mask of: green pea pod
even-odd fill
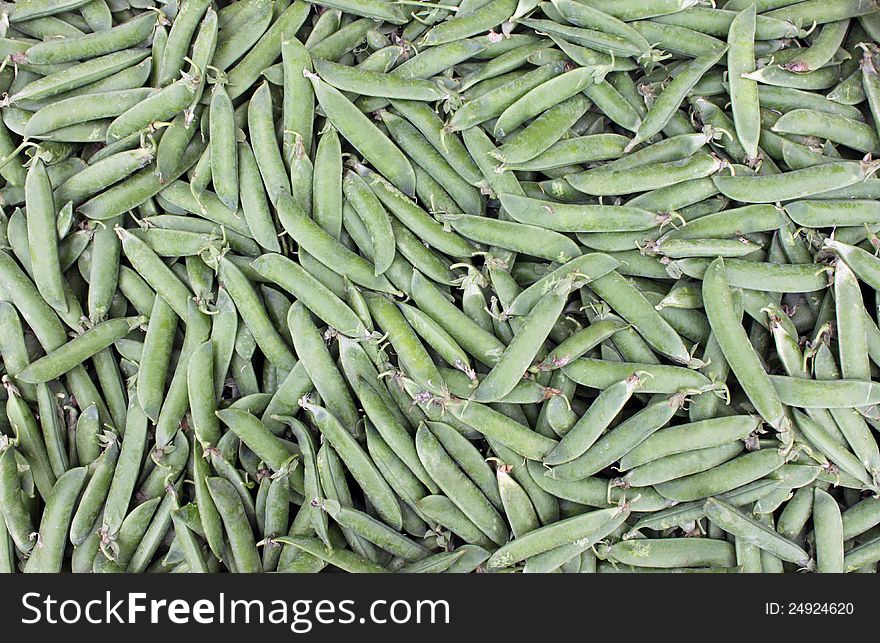
[[[59,573],[62,567],[65,545],[77,499],[88,475],[86,467],[78,467],[65,472],[58,480],[46,500],[46,504],[38,530],[38,540],[23,570],[27,573]]]
[[[341,92],[312,75],[310,79],[318,101],[330,121],[348,142],[378,169],[380,173],[405,194],[411,196],[415,194],[415,175],[409,161],[394,143],[360,112]]]

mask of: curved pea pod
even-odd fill
[[[625,322],[619,319],[602,319],[594,322],[585,328],[576,331],[555,347],[540,360],[533,365],[529,370],[536,373],[558,369],[582,356],[606,340],[611,338],[619,331],[630,328]]]
[[[621,264],[618,260],[608,255],[601,253],[588,253],[575,258],[542,277],[516,295],[512,301],[507,304],[504,313],[509,316],[526,315],[543,295],[546,289],[564,279],[569,278],[575,279],[578,284],[583,283],[588,284],[610,273]]]
[[[553,0],[553,6],[567,21],[579,27],[603,30],[629,40],[643,51],[642,56],[650,56],[651,45],[630,25],[599,9],[580,3],[567,0]]]
[[[624,206],[612,206],[585,204],[568,204],[541,200],[513,194],[500,194],[499,197],[505,210],[514,220],[518,222],[561,232],[617,232],[650,230],[661,223],[661,217],[653,212],[639,208]]]
[[[433,145],[426,139],[419,130],[405,119],[389,111],[382,110],[380,116],[391,137],[413,161],[417,179],[416,188],[420,199],[436,210],[459,211],[477,215],[482,210],[482,198],[478,189],[467,182]]]
[[[415,194],[415,174],[408,160],[394,143],[383,133],[338,90],[312,75],[310,79],[317,99],[327,117],[345,139],[367,159],[379,172],[404,193],[411,196]]]
[[[112,53],[69,66],[27,84],[21,89],[9,97],[9,103],[14,103],[24,100],[42,100],[83,86],[95,81],[100,80],[127,68],[135,65],[143,60],[149,55],[149,51],[145,49],[129,49]]]
[[[447,529],[459,537],[465,542],[474,544],[491,549],[495,546],[481,530],[447,497],[440,495],[429,495],[418,500],[417,505],[418,509],[430,519]]]
[[[190,44],[202,18],[211,3],[204,0],[195,0],[182,6],[175,17],[157,64],[156,76],[157,86],[166,86],[174,81],[184,64],[184,59],[190,48]]]
[[[71,522],[69,537],[72,543],[76,546],[80,545],[97,530],[95,526],[96,520],[100,520],[103,508],[119,456],[120,448],[117,440],[112,440],[97,459],[89,465],[91,473]]]
[[[185,150],[179,165],[169,177],[159,177],[153,168],[148,166],[105,190],[92,196],[77,209],[90,219],[103,220],[112,219],[142,204],[156,195],[166,187],[165,181],[173,181],[196,163],[206,147],[199,137],[194,137]],[[239,226],[237,230],[241,232],[247,232]],[[235,228],[231,223],[222,222]]]
[[[443,387],[443,378],[419,339],[398,308],[388,299],[380,295],[365,293],[364,297],[372,315],[381,329],[386,333],[398,357],[400,368],[421,386],[436,393]]]
[[[504,221],[480,216],[461,214],[448,214],[443,216],[443,220],[462,236],[474,242],[541,257],[553,261],[565,263],[580,255],[580,250],[572,240],[557,232],[535,226],[509,221]]]
[[[635,539],[619,541],[605,550],[600,552],[600,556],[619,563],[641,567],[670,568],[693,567],[733,567],[736,563],[735,547],[727,541],[708,538],[669,538],[667,539]]]
[[[368,19],[362,18],[353,20],[345,24],[340,21],[341,11],[334,11],[328,18],[318,23],[313,31],[305,40],[306,46],[313,59],[318,58],[332,60],[338,60],[366,41],[368,33],[374,30],[374,23]],[[386,41],[382,41],[383,46]]]
[[[788,205],[785,210],[768,204],[755,204],[731,209],[727,209],[691,220],[684,225],[668,232],[660,238],[661,242],[665,239],[704,239],[723,238],[779,229],[787,224],[786,216]]]
[[[186,330],[180,352],[177,365],[165,396],[157,422],[156,435],[156,443],[161,447],[168,443],[177,431],[185,413],[188,399],[187,384],[187,365],[195,348],[210,337],[210,318],[198,309],[198,304],[194,300],[188,303],[188,316],[186,320]]]
[[[739,456],[710,470],[655,485],[656,491],[665,498],[680,502],[693,501],[726,492],[754,481],[769,474],[784,464],[786,458],[780,454],[777,449],[766,448]]]
[[[780,399],[769,384],[769,379],[758,357],[752,348],[735,309],[726,270],[726,264],[720,257],[711,263],[704,274],[702,291],[704,304],[713,334],[726,360],[757,410],[764,419],[780,431],[788,431],[788,423]]]
[[[536,529],[514,539],[493,553],[486,565],[491,568],[499,568],[508,567],[518,562],[560,546],[577,541],[586,540],[593,544],[604,538],[625,522],[630,512],[630,507],[626,505],[619,507],[592,511]]]
[[[379,199],[360,176],[355,171],[347,171],[343,179],[342,190],[368,231],[372,242],[373,258],[376,275],[381,274],[387,271],[393,262],[396,251],[394,234],[389,216]]]
[[[481,382],[471,397],[475,401],[485,403],[497,401],[510,393],[523,376],[546,340],[563,310],[570,290],[571,282],[562,281],[546,293],[532,308],[524,318],[521,326],[490,372]]]
[[[681,406],[675,399],[661,398],[653,400],[643,409],[611,429],[603,435],[581,455],[570,462],[550,468],[545,477],[563,480],[580,480],[594,475],[616,461],[620,460],[637,445],[641,443],[668,423]]]
[[[706,419],[661,430],[652,435],[621,458],[620,469],[627,470],[666,456],[691,450],[708,448],[739,440],[745,439],[760,426],[760,420],[753,416],[743,415]]]
[[[406,100],[434,101],[442,99],[446,93],[441,86],[430,81],[416,78],[406,78],[399,75],[353,68],[317,58],[314,62],[314,68],[322,80],[339,90],[365,96],[379,96],[384,98]]]
[[[506,470],[506,466],[499,466],[496,471],[497,484],[504,510],[515,539],[539,527],[540,523],[528,495]]]
[[[34,530],[32,521],[22,497],[22,488],[19,480],[18,465],[16,461],[16,450],[12,445],[7,445],[0,455],[0,515],[3,519],[4,525],[18,550],[26,554],[30,552],[36,543],[30,538]]]
[[[647,243],[645,247],[645,254],[658,255],[668,259],[678,259],[696,257],[711,257],[736,258],[746,256],[762,250],[761,246],[750,241],[743,236],[736,239],[702,239],[698,240],[682,239],[663,239],[653,243]]]
[[[190,290],[162,261],[154,251],[141,239],[127,230],[118,226],[114,229],[122,244],[122,249],[131,264],[168,304],[181,319],[187,319],[187,302],[191,295]]]
[[[512,137],[492,155],[503,162],[515,162],[529,160],[521,149],[517,150],[517,146],[507,145],[515,138],[514,131],[528,120],[537,117],[526,129],[533,124],[555,120],[561,115],[565,121],[572,117],[564,117],[565,112],[573,111],[572,125],[586,110],[590,100],[580,94],[585,88],[601,79],[601,71],[588,67],[578,67],[554,77],[529,91],[504,110],[496,120],[493,132],[497,138]],[[560,138],[544,141],[532,157]]]
[[[419,42],[423,46],[434,46],[455,41],[488,31],[509,19],[515,12],[517,5],[517,0],[491,0],[472,12],[461,16],[456,16],[430,29]]]
[[[598,168],[579,173],[566,175],[565,181],[578,191],[594,196],[610,196],[657,189],[676,185],[683,182],[711,176],[720,171],[724,164],[720,159],[709,153],[698,152],[688,159],[650,164],[634,168],[622,169],[610,169]]]
[[[157,23],[157,16],[147,12],[112,28],[80,36],[47,41],[29,47],[26,53],[27,63],[39,65],[49,65],[91,58],[136,46],[148,38]]]
[[[303,74],[304,69],[311,71],[311,59],[305,46],[297,39],[289,34],[283,34],[281,46],[284,96],[282,101],[283,145],[284,158],[289,160],[293,155],[296,134],[300,135],[304,149],[311,150],[312,140],[314,109],[314,94],[309,81]]]
[[[846,446],[839,443],[829,434],[827,430],[801,411],[795,409],[794,416],[798,428],[809,443],[817,449],[843,472],[849,475],[866,487],[876,486],[871,476],[859,460]]]
[[[310,514],[312,526],[322,541],[330,545],[327,516],[323,512],[319,503],[324,495],[319,477],[318,466],[316,456],[317,449],[311,434],[302,423],[293,418],[281,417],[280,420],[287,424],[293,433],[300,448],[304,474],[304,492],[305,498],[302,509]]]
[[[211,226],[207,226],[211,232],[199,232],[177,229],[170,227],[161,228],[159,227],[133,230],[132,233],[147,243],[154,252],[161,257],[196,257],[206,250],[216,246],[220,240],[212,233]],[[247,255],[252,256],[259,254],[259,250],[248,240],[239,244],[237,239],[232,242],[239,246],[237,250]]]
[[[699,390],[711,385],[710,380],[698,371],[682,367],[646,363],[614,362],[582,357],[564,366],[563,371],[567,376],[580,384],[593,388],[604,389],[637,373],[649,374],[643,377],[640,392],[672,394],[684,390]]]
[[[16,387],[21,395],[28,400],[35,400],[37,395],[35,387],[19,381],[14,375],[28,366],[30,358],[21,321],[14,307],[9,301],[0,303],[0,322],[6,330],[0,336],[0,353],[8,377]]]
[[[321,500],[319,504],[320,510],[325,512],[340,525],[350,529],[362,537],[383,549],[409,562],[413,562],[424,559],[430,555],[430,550],[391,529],[386,525],[365,513],[349,507],[344,506],[334,500]]]
[[[157,90],[150,88],[138,88],[125,90],[105,92],[100,93],[101,100],[96,100],[95,95],[89,94],[52,102],[34,113],[25,125],[24,134],[30,138],[48,134],[58,129],[88,121],[117,116],[149,97],[155,94]]]
[[[351,434],[324,408],[304,401],[302,405],[309,415],[312,421],[337,452],[354,478],[360,485],[382,519],[391,526],[397,529],[402,527],[402,517],[396,496],[361,446],[357,442]]]
[[[59,478],[47,499],[39,530],[39,539],[25,565],[25,573],[57,573],[61,571],[64,548],[77,499],[88,474],[86,467],[77,467],[66,472]]]
[[[464,423],[476,429],[481,433],[528,459],[541,460],[556,446],[557,442],[538,433],[486,405],[464,400],[456,400],[447,404],[446,409],[452,416]]]
[[[847,161],[836,161],[779,174],[771,174],[751,176],[738,175],[734,176],[713,176],[712,181],[720,192],[731,199],[744,203],[771,203],[802,199],[815,195],[847,187],[863,181],[871,175],[876,169],[873,163]]]
[[[368,186],[392,215],[404,226],[424,242],[442,252],[454,257],[470,257],[477,249],[454,231],[449,230],[435,220],[419,206],[381,176],[358,164],[355,169],[365,180]]]
[[[796,109],[781,116],[772,127],[772,131],[787,134],[794,134],[800,136],[811,136],[831,141],[862,152],[876,154],[880,147],[880,140],[875,130],[870,125],[847,117],[809,109]]]
[[[319,395],[324,399],[329,411],[335,416],[354,434],[359,420],[357,409],[344,380],[325,345],[317,326],[312,322],[311,313],[301,303],[295,302],[287,311],[287,324],[293,339],[294,348],[299,355],[309,377]]]
[[[452,132],[466,130],[498,116],[510,105],[530,91],[564,71],[564,65],[560,62],[550,62],[517,77],[485,93],[465,101],[459,109],[452,115],[444,129]],[[479,158],[472,159],[479,165]]]
[[[446,451],[442,445],[426,426],[420,426],[416,433],[416,446],[420,460],[440,488],[471,521],[487,536],[494,542],[500,545],[507,541],[508,534],[505,522],[480,489],[464,473]]]
[[[275,539],[277,543],[293,546],[349,573],[388,573],[385,568],[354,553],[341,548],[330,548],[316,538],[296,535],[280,536]]]
[[[59,476],[70,467],[66,445],[67,429],[63,424],[64,420],[61,405],[61,398],[45,383],[41,383],[36,386],[37,404],[40,426],[52,470],[55,475]]]
[[[77,467],[69,470],[62,475],[55,484],[46,500],[38,533],[39,539],[25,565],[24,572],[29,573],[59,573],[62,568],[64,550],[77,499],[88,475],[87,467]]]
[[[421,102],[392,100],[392,106],[416,128],[458,174],[473,186],[478,186],[483,179],[478,167],[467,151],[461,140],[446,130],[440,116],[429,106]]]
[[[783,404],[803,408],[840,408],[869,406],[880,403],[880,385],[874,382],[859,380],[812,380],[771,374],[770,381]]]
[[[751,261],[733,258],[719,261],[719,266],[723,261],[723,270],[730,287],[769,292],[811,292],[825,289],[828,285],[828,267],[820,264],[785,264]],[[705,280],[712,264],[711,260],[703,258],[688,258],[677,261],[676,265],[688,276]]]
[[[554,388],[544,386],[534,380],[524,378],[517,383],[510,393],[498,400],[498,404],[537,404],[556,397],[560,395]],[[477,384],[483,379],[460,369],[440,368],[441,372],[447,385],[449,392],[455,396],[464,399],[468,398]]]
[[[212,181],[220,201],[229,209],[234,211],[238,208],[239,192],[238,161],[237,144],[232,102],[223,84],[216,84],[212,90],[210,107],[209,135],[211,150],[211,171]]]
[[[657,98],[640,125],[635,137],[630,141],[625,151],[629,151],[642,142],[649,139],[664,128],[676,112],[687,94],[705,74],[710,69],[716,64],[727,51],[727,45],[698,57],[687,63],[685,67],[669,84]]]
[[[273,7],[274,3],[262,0],[254,2],[249,2],[236,7],[237,11],[227,19],[227,15],[233,11],[227,8],[222,13],[223,17],[214,18],[222,29],[215,36],[216,46],[207,62],[221,70],[226,70],[254,46],[265,34],[267,29],[273,20],[273,8],[280,11],[280,7]],[[211,14],[208,10],[206,17]]]
[[[709,498],[704,505],[704,511],[712,522],[733,535],[744,540],[781,559],[798,565],[804,568],[811,568],[815,565],[809,555],[799,546],[779,534],[771,528],[746,515],[734,507],[716,498]]]
[[[268,84],[264,82],[253,94],[247,105],[247,118],[248,134],[257,165],[271,203],[275,205],[281,193],[290,193],[291,185],[275,134],[273,104],[272,96]],[[212,156],[212,181],[214,162]]]
[[[296,364],[296,359],[281,335],[272,324],[263,305],[259,300],[252,285],[242,271],[234,264],[225,257],[221,257],[219,264],[221,277],[244,322],[253,334],[257,344],[269,360],[284,371],[291,371]]]
[[[214,353],[212,341],[208,340],[193,350],[187,368],[187,389],[193,428],[195,434],[201,443],[214,445],[219,441],[220,435],[219,423],[215,414],[217,407],[217,402],[214,389],[213,376]]]
[[[27,462],[32,472],[33,481],[38,493],[44,500],[48,498],[57,480],[52,468],[45,442],[32,412],[27,404],[13,389],[7,388],[10,397],[6,400],[6,414],[16,440],[16,448]]]
[[[52,352],[30,364],[16,376],[24,382],[35,383],[47,382],[57,378],[95,354],[109,346],[145,321],[143,317],[129,317],[109,320],[96,325]]]
[[[141,360],[136,386],[137,397],[141,408],[153,422],[157,421],[164,395],[168,368],[171,361],[176,330],[179,319],[171,306],[162,297],[157,297],[151,312],[144,341],[144,356]]]
[[[623,157],[623,149],[630,139],[622,135],[609,133],[601,133],[563,139],[555,142],[535,157],[521,163],[510,163],[505,165],[505,169],[511,171],[544,171],[576,164],[616,159]]]
[[[216,412],[217,416],[225,424],[263,461],[274,471],[279,471],[289,466],[291,458],[290,453],[279,438],[271,433],[256,417],[244,410],[238,409],[223,409]]]
[[[428,315],[417,308],[400,302],[398,306],[411,327],[422,339],[427,344],[448,364],[463,374],[472,382],[473,372],[468,354],[459,346],[455,339],[451,336],[436,322]],[[449,385],[448,378],[444,373],[443,377]]]
[[[562,438],[558,445],[543,459],[546,466],[560,465],[575,460],[589,449],[620,412],[639,385],[640,379],[637,373],[603,390],[586,411]]]
[[[482,492],[492,505],[496,507],[499,511],[503,509],[502,500],[495,475],[486,462],[482,453],[468,440],[457,431],[447,424],[440,422],[424,422],[427,427],[449,455]]]
[[[419,459],[409,430],[393,413],[386,404],[382,395],[377,389],[363,378],[359,378],[353,385],[364,409],[364,412],[372,425],[368,427],[368,431],[375,429],[381,439],[399,460],[404,465],[411,471],[415,481],[422,484],[416,485],[411,478],[412,487],[424,485],[432,492],[437,492],[437,486],[425,470]],[[415,501],[423,492],[415,494],[410,492]],[[374,449],[369,446],[369,435],[368,446],[372,453]]]
[[[129,405],[126,418],[126,425],[119,455],[107,495],[101,526],[102,537],[109,539],[115,538],[127,513],[136,484],[142,461],[147,452],[147,437],[149,420],[137,401],[137,396],[133,390],[129,397]]]
[[[260,256],[251,263],[251,267],[260,275],[277,284],[292,294],[318,317],[334,329],[349,337],[360,338],[365,335],[366,329],[356,313],[342,300],[322,284],[297,263],[279,254],[268,253]]]
[[[12,9],[8,15],[9,22],[24,22],[40,18],[52,16],[56,14],[77,9],[86,4],[88,0],[29,0],[29,1],[18,3]]]
[[[38,157],[30,167],[25,183],[25,197],[27,208],[27,236],[35,285],[42,296],[52,307],[61,312],[67,312],[63,282],[59,260],[59,242],[55,224],[56,210],[50,181],[43,161]]]
[[[257,551],[254,535],[246,516],[242,503],[231,483],[220,477],[207,477],[207,484],[211,497],[215,504],[222,520],[229,542],[228,549],[235,562],[236,570],[242,573],[253,573],[262,571],[262,565],[260,557]]]
[[[829,199],[825,200],[812,200],[794,201],[785,205],[785,211],[796,224],[807,227],[850,226],[860,226],[880,223],[880,209],[877,205],[876,201],[863,199]]]
[[[636,329],[654,349],[668,356],[674,361],[684,364],[689,364],[693,361],[678,333],[665,321],[643,295],[625,278],[615,271],[590,282],[589,287],[611,307]]]
[[[304,249],[324,264],[340,274],[346,276],[354,282],[370,289],[393,294],[399,293],[384,276],[375,274],[375,267],[366,260],[346,248],[310,218],[305,213],[297,202],[289,194],[281,193],[276,205],[282,226],[300,245]]]
[[[844,527],[840,509],[833,497],[821,489],[814,488],[813,513],[817,571],[821,573],[841,573],[845,572],[844,557]]]
[[[450,301],[430,281],[414,270],[412,274],[412,296],[420,309],[428,314],[470,354],[489,367],[495,363],[505,347],[497,338],[475,322]]]
[[[263,70],[272,65],[278,59],[282,52],[282,41],[285,36],[295,34],[309,16],[310,6],[306,3],[299,2],[290,4],[283,8],[276,5],[275,18],[271,25],[248,52],[227,72],[230,89],[230,97],[234,100],[251,89],[260,76]]]
[[[674,505],[643,517],[636,523],[630,533],[634,533],[644,528],[660,530],[678,526],[686,526],[691,522],[705,518],[704,506],[705,500],[698,500],[685,503],[680,503],[668,501],[670,505]],[[734,506],[744,506],[749,505],[775,492],[786,484],[770,478],[763,478],[716,496]]]
[[[681,478],[708,470],[730,460],[743,451],[744,447],[741,441],[733,441],[721,445],[688,451],[663,457],[643,465],[633,468],[620,479],[619,484],[635,487],[646,487]]]
[[[728,53],[727,58],[729,74],[728,80],[731,99],[731,109],[737,137],[748,158],[755,158],[758,153],[758,147],[761,125],[758,83],[744,75],[753,72],[756,68],[755,51],[756,11],[752,6],[741,11],[731,22],[728,34]]]
[[[188,106],[198,85],[196,76],[185,76],[145,99],[116,117],[107,129],[107,142],[117,141],[146,128],[155,122],[169,120]]]
[[[74,440],[78,462],[82,465],[90,465],[101,455],[101,449],[99,437],[101,431],[99,415],[97,405],[93,403],[82,410],[77,420]]]
[[[585,47],[620,56],[634,57],[641,55],[640,46],[629,39],[614,33],[564,24],[567,20],[560,17],[558,22],[554,20],[539,20],[528,18],[521,18],[519,22],[537,31],[562,37]],[[549,11],[557,12],[553,8]]]
[[[880,261],[871,253],[857,246],[851,246],[829,238],[824,241],[824,246],[842,258],[845,263],[860,279],[876,289],[880,284]]]

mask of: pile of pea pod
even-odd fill
[[[877,0],[398,0],[27,0],[0,4],[0,375],[0,572],[661,572],[876,572],[880,554],[880,237],[880,78],[880,13]]]

